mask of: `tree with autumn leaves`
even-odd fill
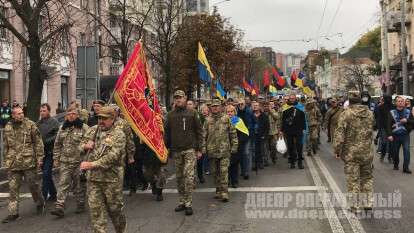
[[[197,15],[185,17],[178,33],[176,42],[173,50],[174,62],[174,71],[175,77],[172,87],[186,90],[191,97],[191,93],[199,88],[202,82],[199,78],[197,61],[198,41],[202,44],[213,72],[219,78],[221,83],[225,89],[229,89],[240,83],[245,71],[248,57],[241,45],[243,33],[230,24],[227,19],[223,18],[215,9],[211,15]]]

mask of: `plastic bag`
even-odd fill
[[[287,152],[287,146],[283,137],[279,137],[278,141],[277,139],[276,149],[279,153],[283,154]]]

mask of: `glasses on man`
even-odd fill
[[[108,118],[109,117],[99,116],[98,115],[98,120],[107,120]]]

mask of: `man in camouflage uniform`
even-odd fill
[[[123,233],[126,229],[126,218],[123,212],[122,177],[124,167],[122,157],[124,154],[126,138],[122,130],[114,126],[115,114],[113,107],[103,107],[98,114],[98,125],[90,128],[87,132],[85,137],[80,144],[81,150],[88,151],[87,161],[81,163],[80,169],[87,170],[87,186],[88,202],[90,211],[90,215],[94,233],[107,233],[107,225],[106,212],[111,219],[115,229],[116,233]]]
[[[16,220],[19,216],[18,212],[19,202],[19,194],[20,188],[23,178],[27,182],[34,201],[37,205],[37,212],[43,212],[45,204],[43,197],[40,191],[39,181],[37,178],[37,172],[40,171],[44,154],[44,147],[40,133],[34,122],[24,117],[23,109],[18,106],[12,108],[12,120],[7,123],[4,129],[4,166],[7,170],[8,174],[10,197],[9,198],[8,207],[9,215],[1,222],[6,223]]]
[[[356,90],[348,93],[350,106],[341,114],[334,137],[334,152],[337,158],[341,158],[345,163],[344,167],[346,178],[348,194],[348,203],[352,212],[356,213],[361,208],[367,211],[372,209],[373,201],[373,154],[371,148],[373,140],[373,133],[374,119],[373,114],[366,105],[362,105],[360,94]]]
[[[307,147],[308,151],[308,156],[312,156],[312,151],[315,155],[316,153],[318,142],[318,130],[320,122],[322,118],[322,117],[321,113],[319,109],[316,105],[316,101],[313,99],[309,99],[305,105],[305,111],[308,123],[308,134],[309,138]]]
[[[80,178],[80,172],[79,165],[84,159],[85,152],[79,149],[79,144],[84,138],[89,127],[81,121],[79,117],[79,110],[73,107],[69,107],[66,112],[65,121],[59,130],[54,145],[55,163],[55,167],[59,167],[59,183],[57,199],[54,210],[51,211],[51,214],[59,217],[64,217],[65,201],[73,184],[75,194],[77,201],[77,206],[76,213],[81,213],[85,210],[85,206],[86,184],[85,180]]]
[[[88,124],[89,113],[88,110],[82,108],[82,107],[77,101],[73,101],[70,103],[70,107],[74,107],[78,109],[79,109],[79,118],[84,122],[82,123]]]
[[[238,148],[237,132],[231,123],[230,119],[226,114],[222,114],[221,109],[221,101],[217,99],[213,99],[211,106],[211,115],[207,117],[203,127],[203,137],[202,152],[207,153],[209,158],[211,171],[214,176],[216,191],[216,198],[226,202],[229,200],[228,189],[228,168],[230,164],[230,159],[231,153],[236,153]]]
[[[127,121],[120,116],[120,110],[118,106],[114,104],[110,105],[110,107],[112,107],[115,113],[115,117],[114,126],[115,127],[123,131],[126,137],[125,148],[123,151],[122,160],[126,162],[124,162],[125,167],[123,171],[123,174],[121,175],[123,183],[125,178],[129,182],[131,179],[131,174],[130,170],[132,165],[135,161],[134,157],[135,151],[135,145],[133,139],[133,134],[132,130]]]
[[[331,106],[327,112],[325,116],[325,120],[324,127],[327,131],[328,137],[328,142],[332,142],[332,144],[334,143],[333,141],[334,133],[338,124],[338,121],[343,109],[342,107],[338,105],[338,101],[336,98],[332,98],[330,101]]]
[[[201,158],[202,128],[197,112],[186,108],[186,96],[183,90],[177,90],[174,94],[174,110],[168,113],[165,128],[165,140],[167,147],[170,151],[175,161],[176,175],[178,192],[180,197],[179,204],[175,209],[176,212],[185,211],[186,215],[193,215],[192,204],[192,194],[194,187],[194,169],[196,160]]]
[[[274,107],[274,103],[275,102],[271,101],[264,105],[264,112],[268,115],[269,119],[269,134],[267,138],[266,139],[266,144],[270,153],[270,157],[274,165],[276,162],[277,157],[276,144],[277,138],[279,134],[279,130],[281,126],[281,116],[282,118],[281,112],[275,110]]]

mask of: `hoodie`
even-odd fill
[[[375,121],[372,111],[366,105],[358,104],[350,105],[347,109],[343,111],[339,119],[337,128],[334,134],[334,150],[342,159],[346,161],[350,159],[358,157],[358,159],[369,159],[372,155],[370,150],[373,138],[373,133]]]

